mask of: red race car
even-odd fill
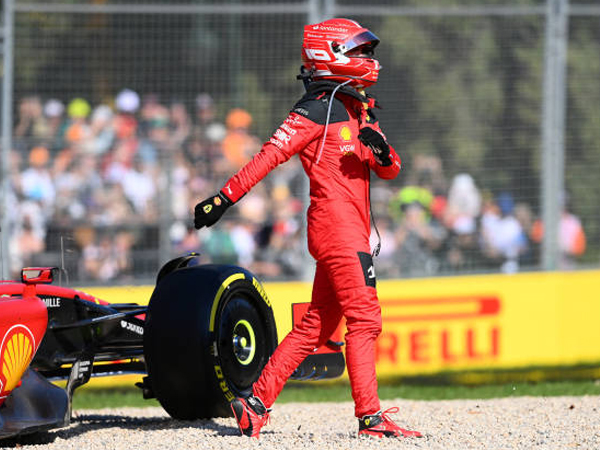
[[[71,415],[71,402],[74,391],[94,376],[139,373],[144,377],[137,385],[145,398],[156,398],[171,416],[178,419],[191,419],[231,416],[229,402],[235,396],[247,394],[278,343],[277,329],[271,304],[260,282],[252,273],[235,265],[200,265],[198,255],[191,254],[170,261],[160,270],[148,307],[133,303],[119,304],[109,303],[77,290],[51,284],[62,273],[56,268],[24,268],[20,281],[0,281],[0,439],[69,425]],[[308,380],[339,377],[346,368],[340,342],[331,342],[308,357],[290,378]],[[59,379],[68,380],[64,389],[50,382]],[[303,304],[289,307],[290,314],[301,312]]]

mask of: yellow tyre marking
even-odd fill
[[[230,276],[226,279],[224,281],[219,288],[215,297],[212,305],[209,326],[209,331],[214,332],[214,326],[216,315],[217,310],[220,299],[223,293],[228,287],[231,283],[237,280],[246,278],[243,273],[237,273]]]
[[[240,364],[244,365],[248,365],[252,362],[255,355],[256,347],[256,340],[252,325],[248,321],[244,320],[240,320],[234,327],[234,331],[238,326],[238,325],[242,325],[248,332],[250,336],[250,345],[251,349],[250,353],[245,361],[243,361],[236,356],[236,358]]]

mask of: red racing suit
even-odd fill
[[[377,296],[375,276],[369,245],[370,227],[369,181],[371,169],[382,179],[395,178],[400,170],[400,158],[390,146],[391,165],[385,167],[378,164],[369,148],[358,139],[359,129],[367,125],[381,132],[371,109],[366,107],[367,99],[350,87],[342,87],[335,94],[328,122],[327,115],[332,88],[338,84],[330,82],[312,82],[304,96],[295,106],[289,115],[257,154],[227,182],[221,191],[233,202],[237,201],[275,167],[297,154],[310,181],[310,206],[307,213],[308,250],[317,262],[311,303],[301,322],[290,332],[277,348],[253,387],[254,394],[262,400],[267,408],[273,404],[288,378],[309,353],[327,342],[343,316],[346,320],[347,332],[345,336],[347,366],[357,418],[380,411],[375,368],[375,341],[381,330],[381,312]]]

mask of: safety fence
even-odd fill
[[[210,195],[266,141],[304,91],[297,79],[303,25],[334,17],[349,17],[372,29],[382,40],[375,52],[383,67],[378,84],[371,90],[383,106],[378,115],[386,135],[403,159],[403,173],[390,183],[373,179],[371,198],[384,249],[375,263],[379,279],[515,271],[597,268],[600,262],[600,109],[600,7],[593,2],[541,1],[379,1],[321,0],[252,2],[248,1],[51,1],[3,0],[2,275],[15,276],[22,265],[64,265],[72,281],[89,284],[139,283],[151,280],[162,263],[176,255],[196,250],[207,261],[244,265],[265,280],[290,280],[310,277],[312,261],[306,250],[304,217],[309,189],[298,160],[293,159],[273,172],[225,216],[219,226],[197,232],[191,227],[194,203]]]

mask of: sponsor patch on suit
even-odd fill
[[[369,253],[363,252],[357,252],[365,280],[365,283],[367,286],[376,287],[376,277],[372,257]]]

